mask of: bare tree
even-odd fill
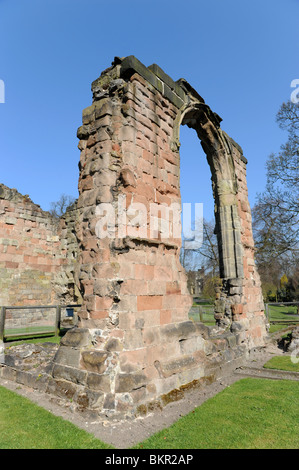
[[[59,218],[65,213],[68,207],[74,203],[76,199],[72,196],[66,195],[67,194],[62,194],[59,199],[58,201],[54,202],[51,203],[50,213],[53,217],[58,219]]]
[[[279,127],[287,131],[288,135],[287,142],[281,146],[280,151],[277,155],[271,154],[268,159],[266,166],[267,172],[267,182],[265,191],[258,195],[256,204],[253,210],[253,223],[255,242],[257,249],[257,261],[260,263],[268,263],[274,258],[280,258],[284,256],[296,259],[299,255],[299,109],[298,105],[289,101],[288,103],[283,103],[276,117]]]
[[[198,250],[203,259],[203,264],[206,271],[211,272],[213,277],[219,275],[219,258],[217,238],[215,232],[215,224],[213,221],[209,221],[204,220],[203,227],[204,236],[203,237],[203,242],[202,247]]]
[[[256,251],[256,259],[263,286],[270,291],[276,292],[276,298],[280,290],[279,281],[282,275],[286,274],[290,281],[290,290],[297,292],[296,276],[298,275],[299,249],[299,109],[298,105],[289,101],[281,106],[277,114],[276,119],[280,128],[287,131],[287,142],[282,145],[278,154],[271,154],[266,162],[267,178],[267,184],[264,192],[258,195],[257,200],[252,212],[253,216],[253,229]]]
[[[181,258],[181,262],[186,270],[196,270],[200,268],[204,267],[205,271],[212,272],[213,276],[218,275],[219,271],[219,258],[218,251],[217,238],[214,229],[215,223],[211,221],[207,222],[204,218],[203,223],[203,242],[200,248],[194,250],[185,248],[185,239],[182,243]]]

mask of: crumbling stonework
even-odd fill
[[[83,125],[78,129],[80,164],[77,235],[79,243],[79,278],[83,300],[79,325],[66,334],[56,355],[48,391],[69,397],[80,406],[110,415],[120,415],[145,412],[153,406],[161,406],[191,384],[214,380],[228,367],[234,367],[252,347],[262,346],[267,333],[259,277],[255,267],[250,208],[248,202],[246,178],[246,161],[241,149],[220,127],[221,118],[215,114],[192,87],[183,79],[175,82],[156,65],[145,67],[134,56],[116,60],[92,85],[93,103],[83,111]],[[222,284],[219,288],[215,308],[216,329],[210,329],[187,318],[193,300],[188,292],[186,274],[179,261],[181,238],[180,232],[170,231],[168,237],[163,236],[165,226],[170,225],[168,208],[181,205],[179,174],[180,169],[179,140],[180,124],[196,129],[211,169]],[[103,215],[100,210],[105,204],[115,212],[114,224],[107,218],[105,238],[99,231]],[[132,207],[145,211],[144,217],[136,221],[136,213]],[[151,203],[160,209],[153,215]]]
[[[0,183],[0,306],[10,306],[43,305],[75,303],[81,299],[76,283],[77,240],[74,234],[77,210],[75,206],[71,207],[60,220],[56,220],[31,201],[29,197],[21,195],[17,190],[9,188]]]

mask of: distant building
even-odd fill
[[[187,274],[187,281],[188,289],[191,295],[197,296],[201,295],[203,287],[203,283],[205,272],[203,267],[195,271],[189,271],[185,274]]]

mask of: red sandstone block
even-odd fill
[[[143,148],[142,154],[142,158],[146,161],[147,161],[151,164],[155,163],[154,162],[154,155],[148,150],[144,150]]]
[[[122,296],[118,304],[119,310],[121,312],[136,312],[137,308],[137,296],[135,295],[131,295],[127,294]]]
[[[85,240],[85,249],[88,250],[92,250],[97,251],[98,247],[98,240],[93,238],[92,238]]]
[[[159,169],[165,169],[165,162],[163,157],[159,156],[157,158],[157,165]]]
[[[135,267],[132,263],[124,262],[120,262],[120,266],[119,273],[118,273],[120,278],[129,279],[133,279],[135,276]],[[119,256],[121,256],[120,254]]]
[[[150,151],[150,140],[146,135],[146,134],[140,131],[137,131],[136,136],[136,144],[143,149]]]
[[[133,196],[132,203],[142,204],[144,206],[147,211],[149,211],[150,207],[149,202],[150,204],[150,202],[147,197],[143,194],[141,194],[142,192],[142,190],[138,187],[142,185],[141,184],[139,185],[139,183],[136,189],[135,188],[136,193]],[[132,211],[133,213],[133,209],[139,209],[138,207],[134,208],[134,206],[132,207]],[[137,190],[140,193],[138,194],[137,195]],[[140,213],[143,214],[143,212]],[[135,215],[134,216],[135,218]]]
[[[148,185],[153,188],[155,188],[156,183],[156,179],[153,175],[149,175],[145,173],[143,173],[142,176],[142,182]]]
[[[94,266],[93,271],[93,276],[98,278],[101,279],[112,279],[116,276],[118,272],[119,266],[117,263],[99,263]]]
[[[256,326],[258,327],[252,328],[250,330],[250,334],[251,338],[260,338],[262,335],[262,331],[260,326]]]
[[[6,261],[5,263],[5,267],[11,269],[15,269],[19,267],[19,263],[10,261]]]
[[[148,346],[153,345],[157,345],[161,342],[160,337],[160,325],[158,326],[151,326],[143,329],[142,331],[144,344]]]
[[[166,267],[164,266],[171,268],[173,260],[171,256],[168,256],[164,255],[161,251],[155,250],[153,250],[147,253],[147,255],[146,260],[148,265],[155,265],[157,269],[159,266],[162,267]],[[154,275],[156,281],[157,280],[161,280],[161,278],[157,279]],[[162,275],[162,280],[164,279]],[[156,272],[158,270],[156,269],[155,269]]]
[[[231,306],[231,310],[233,315],[240,314],[244,313],[243,312],[243,304],[235,304]]]
[[[188,321],[188,309],[184,308],[176,308],[172,310],[171,321],[174,323],[184,321]]]
[[[181,295],[173,294],[169,294],[163,297],[163,309],[189,309],[192,305],[192,299],[189,294],[185,296]]]
[[[86,280],[82,280],[82,284],[84,291],[84,295],[92,295],[93,293],[93,281]]]
[[[193,303],[192,297],[189,295],[176,295],[176,307],[179,308],[190,308],[192,305],[192,301]]]
[[[139,264],[136,264],[135,267],[135,277],[136,279],[147,280],[153,280],[154,278],[155,271],[155,267],[150,265],[151,266]]]
[[[93,146],[97,143],[98,138],[96,134],[92,135],[91,134],[88,138],[87,142],[86,143],[87,148],[89,148]],[[108,133],[107,135],[107,140],[108,138]]]
[[[121,148],[119,144],[115,143],[113,144],[112,145],[112,150],[118,152],[122,151],[121,150]]]
[[[153,174],[152,173],[152,164],[149,160],[141,159],[140,158],[138,165],[139,170],[140,170],[145,173],[149,175]]]
[[[154,280],[150,280],[147,282],[148,290],[148,294],[151,295],[165,295],[166,293],[166,287],[164,282]]]
[[[176,188],[179,187],[179,181],[178,176],[176,176],[170,173],[168,173],[168,183]]]
[[[28,255],[24,255],[24,262],[29,264],[34,263],[38,262],[37,261],[37,257],[30,256]]]
[[[53,272],[56,270],[51,266],[50,266],[39,264],[30,264],[30,267],[35,270],[45,272]]]
[[[157,369],[154,365],[148,365],[150,366],[146,366],[142,371],[146,376],[147,377],[147,381],[152,382],[160,378],[160,374]],[[147,386],[147,389],[150,393],[151,389],[154,393],[156,389],[156,388],[154,384],[152,383],[151,382],[148,388]]]
[[[166,294],[181,294],[181,287],[178,281],[174,281],[172,282],[167,282],[166,285]]]
[[[121,141],[121,147],[123,155],[124,161],[124,163],[129,164],[127,165],[131,166],[131,163],[136,163],[137,159],[138,156],[142,156],[142,149],[139,150],[139,154],[138,151],[138,147],[135,143],[126,141]],[[129,155],[131,158],[135,157],[135,160],[130,162],[128,161],[127,163],[126,159]]]
[[[138,119],[139,123],[140,123],[145,127],[143,128],[148,128],[143,130],[145,131],[148,130],[152,133],[156,132],[155,131],[155,127],[153,125],[152,121],[147,117],[140,113],[139,112]]]
[[[153,327],[161,325],[160,324],[160,310],[143,310],[135,313],[135,317],[134,328],[140,329]]]
[[[172,269],[170,267],[164,266],[154,266],[154,278],[155,280],[168,281],[172,281],[173,277]]]
[[[129,330],[125,330],[124,343],[123,341],[124,347],[124,349],[129,350],[133,350],[137,349],[142,348],[144,347],[144,343],[143,339],[142,330],[140,329],[134,329],[134,328]]]
[[[85,178],[80,180],[79,183],[79,190],[84,191],[88,190],[93,189],[94,185],[93,184],[93,179],[90,175]]]
[[[119,130],[118,134],[118,138],[120,142],[125,141],[131,142],[135,142],[135,137],[136,139],[137,133],[135,127],[127,125],[128,126],[122,126]]]
[[[20,251],[18,247],[10,245],[9,247],[8,245],[6,252],[10,254],[20,254]]]
[[[163,194],[167,195],[168,193],[167,188],[167,184],[159,178],[157,178],[155,184],[156,182],[156,189],[162,194]]]
[[[178,166],[171,163],[166,160],[164,162],[164,166],[167,172],[177,177],[179,173],[179,169]]]
[[[96,129],[98,129],[104,127],[111,126],[112,124],[111,116],[108,114],[105,116],[98,118],[98,114],[96,111],[95,115],[96,121],[95,119],[94,125]],[[115,125],[115,121],[116,115],[115,118],[113,120],[113,125]],[[101,116],[101,113],[100,114]]]
[[[155,190],[151,185],[147,184],[146,184],[140,180],[139,179],[139,183],[136,188],[136,194],[137,194],[144,197],[150,202],[154,202],[155,200]]]
[[[137,309],[138,311],[145,310],[158,310],[162,308],[162,301],[163,297],[161,296],[151,296],[145,295],[147,296],[138,296],[137,299]]]
[[[119,358],[121,371],[124,372],[129,372],[133,369],[134,370],[137,366],[138,368],[145,365],[146,361],[147,349],[145,348],[141,348],[136,350],[130,351],[124,351],[119,353]]]
[[[109,309],[112,305],[113,301],[113,299],[109,297],[103,297],[95,296],[95,309],[96,311],[99,310]]]
[[[90,251],[85,251],[80,254],[80,263],[84,264],[88,264],[93,262],[93,258]]]
[[[170,206],[172,202],[172,199],[169,197],[160,193],[161,192],[156,191],[156,202],[159,204],[166,204],[164,205]]]
[[[119,330],[114,330],[110,332],[108,336],[111,338],[114,338],[123,339],[124,335],[124,332]]]
[[[119,328],[124,331],[125,330],[133,330],[135,327],[135,320],[136,322],[135,314],[130,311],[120,311],[119,316]]]
[[[171,323],[172,317],[171,310],[161,310],[160,313],[160,324],[162,325]]]
[[[173,165],[178,166],[178,164],[179,164],[177,155],[173,152],[171,151],[167,152],[163,151],[161,153],[162,158],[168,162]]]
[[[177,308],[176,307],[177,295],[171,294],[168,295],[163,297],[163,303],[162,308],[166,310],[171,309]]]
[[[21,218],[17,219],[16,226],[21,227],[25,226],[24,225],[24,219],[19,219]]]
[[[85,318],[96,319],[103,319],[108,317],[109,315],[109,310],[95,310],[97,311],[92,310],[89,312],[89,316],[88,313]],[[80,313],[80,319],[81,317],[81,311]]]
[[[130,280],[126,280],[121,286],[121,294],[138,295],[147,295],[148,293],[148,289],[147,284],[148,283],[143,280],[132,279]]]

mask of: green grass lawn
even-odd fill
[[[272,334],[270,333],[275,333],[286,328],[290,326],[290,325],[286,323],[287,324],[274,324],[270,325],[269,333]]]
[[[18,339],[34,337],[35,336],[40,338],[41,337],[46,336],[55,335],[55,327],[43,326],[39,327],[33,327],[15,328],[5,329],[4,331],[4,335],[5,341],[8,341]]]
[[[272,358],[264,365],[265,368],[270,369],[275,369],[289,371],[295,372],[299,372],[299,363],[293,363],[290,356],[276,356]]]
[[[0,386],[0,449],[102,449],[113,448],[108,445],[103,443],[92,435],[78,428],[71,423],[53,415],[49,412],[40,407],[21,396]]]
[[[290,322],[294,324],[299,321],[299,316],[295,314],[297,314],[297,306],[269,305],[269,315],[270,321],[277,321],[282,322],[277,324],[270,324],[270,333],[274,333],[290,326]],[[193,302],[193,305],[189,313],[189,318],[195,321],[202,322],[206,324],[211,326],[215,325],[214,312],[214,302],[213,301],[209,302],[204,302],[200,303]]]
[[[202,322],[207,325],[214,326],[216,322],[214,316],[214,304],[212,303],[206,302],[199,304],[193,303],[193,305],[189,313],[189,318],[197,322]]]
[[[275,320],[283,320],[281,319],[290,320],[294,320],[294,315],[296,320],[298,320],[297,313],[297,307],[292,305],[269,305],[269,311],[270,319]]]
[[[146,449],[288,449],[299,448],[299,382],[278,380],[252,379],[248,378],[240,380],[203,404],[168,428],[156,434],[134,447]],[[0,386],[0,449],[103,449],[112,448],[81,429],[41,408],[15,393]]]
[[[299,383],[294,381],[279,381],[247,378],[240,380],[203,404],[188,415],[182,418],[169,428],[158,433],[141,443],[135,448],[154,449],[286,449],[299,448]]]
[[[12,338],[8,341],[7,339],[4,344],[6,348],[13,346],[29,343],[34,344],[38,344],[46,342],[56,343],[59,344],[62,337],[58,336],[46,336],[44,337],[33,338],[27,339],[23,339],[23,340]]]
[[[277,321],[281,322],[286,321],[286,323],[271,324],[270,329],[270,333],[273,333],[289,326],[291,324],[288,322],[298,322],[299,318],[297,314],[297,307],[295,306],[272,305],[269,305],[269,317],[270,321]]]

